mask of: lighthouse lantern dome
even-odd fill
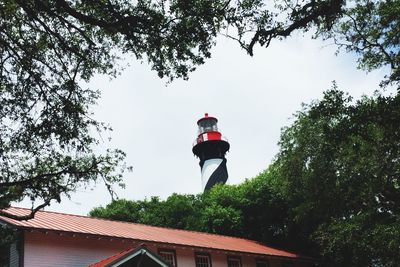
[[[209,115],[206,112],[205,115],[203,118],[199,119],[197,123],[199,128],[199,134],[201,134],[207,132],[218,132],[218,128],[217,124],[218,120],[216,118],[207,116]]]

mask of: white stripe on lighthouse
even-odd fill
[[[203,192],[204,190],[210,177],[219,166],[222,163],[223,159],[217,158],[215,159],[210,159],[205,161],[203,166],[202,167],[201,172],[202,184]]]

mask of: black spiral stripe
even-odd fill
[[[224,184],[227,180],[228,178],[228,174],[226,164],[227,160],[224,158],[222,162],[220,164],[212,174],[209,178],[205,187],[204,191],[211,189],[215,184],[219,183],[223,183]]]

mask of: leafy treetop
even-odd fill
[[[115,64],[119,56],[130,52],[139,59],[146,57],[160,76],[187,78],[188,72],[194,70],[194,66],[203,63],[205,58],[210,56],[210,49],[222,19],[224,2],[218,1],[164,1],[98,1],[34,0],[24,1],[5,0],[0,3],[0,197],[0,210],[9,207],[10,203],[28,197],[35,203],[29,216],[12,216],[16,219],[30,219],[38,209],[50,204],[52,200],[60,201],[61,194],[68,195],[78,187],[101,178],[112,192],[111,184],[122,183],[123,160],[125,155],[121,150],[109,151],[102,155],[94,154],[93,149],[98,142],[90,132],[108,130],[107,126],[93,119],[90,109],[99,97],[99,92],[81,86],[96,73],[115,75],[117,71]],[[11,215],[0,211],[5,216]]]
[[[335,88],[325,93],[323,99],[306,106],[296,114],[293,124],[283,129],[280,141],[280,151],[268,169],[256,177],[238,185],[219,185],[204,194],[195,196],[175,194],[163,201],[156,198],[140,201],[117,200],[106,206],[93,209],[89,214],[92,216],[137,222],[147,224],[244,237],[304,253],[321,259],[323,266],[383,266],[392,267],[399,266],[400,224],[400,132],[398,126],[400,119],[400,96],[383,96],[365,97],[355,102],[348,96]]]
[[[189,73],[211,56],[211,49],[219,32],[228,32],[228,36],[237,39],[251,56],[256,43],[267,47],[273,39],[287,37],[296,30],[306,31],[314,26],[319,35],[335,39],[340,46],[360,54],[360,66],[368,70],[389,65],[392,72],[384,82],[399,83],[399,20],[398,16],[399,0],[374,1],[360,0],[347,2],[338,0],[276,1],[271,6],[260,0],[195,0],[190,2],[182,0],[137,1],[119,0],[84,1],[60,0],[2,0],[0,4],[0,203],[0,210],[9,207],[11,202],[28,197],[37,204],[32,207],[32,214],[18,219],[30,219],[36,210],[50,204],[52,200],[60,201],[60,196],[72,192],[79,186],[101,178],[112,193],[112,184],[121,183],[124,153],[118,150],[99,155],[92,151],[98,140],[89,133],[109,129],[105,125],[93,119],[90,109],[97,101],[100,93],[95,90],[82,87],[96,73],[114,75],[118,73],[117,62],[128,53],[132,54],[139,60],[147,60],[160,77],[187,79]]]

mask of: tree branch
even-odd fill
[[[280,27],[275,27],[269,30],[260,27],[255,34],[246,49],[246,50],[250,56],[253,56],[253,52],[254,46],[257,42],[268,47],[272,39],[278,37],[288,37],[292,32],[296,30],[305,28],[309,26],[311,22],[316,22],[320,18],[339,15],[341,12],[341,8],[343,4],[343,0],[333,0],[320,3],[317,7],[316,2],[312,1],[305,5],[299,10],[295,12],[292,12],[291,16],[295,17],[301,14],[308,14],[301,18],[293,21],[290,25],[284,28]],[[311,13],[307,10],[311,8],[312,9]],[[266,39],[261,41],[261,38]]]
[[[15,215],[3,210],[0,210],[0,216],[6,217],[12,219],[20,221],[24,220],[28,220],[34,218],[34,217],[37,212],[50,204],[50,202],[51,201],[47,200],[42,204],[34,208],[32,206],[30,214],[26,215]]]

